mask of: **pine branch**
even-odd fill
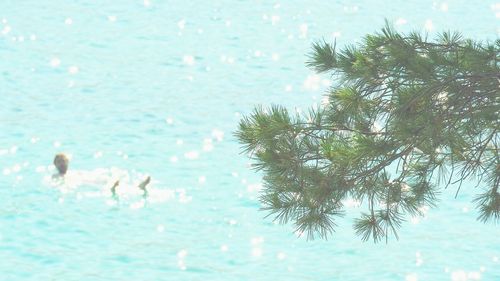
[[[284,107],[272,106],[269,110],[258,106],[254,113],[242,118],[236,135],[254,162],[253,166],[264,173],[264,189],[261,195],[262,208],[281,223],[293,222],[299,231],[307,232],[309,238],[319,237],[326,238],[335,231],[335,217],[342,215],[344,208],[342,202],[350,198],[362,201],[367,209],[354,223],[355,232],[364,240],[372,239],[376,243],[391,235],[398,238],[397,231],[407,216],[422,215],[422,208],[438,206],[439,189],[458,184],[457,195],[464,180],[473,179],[486,190],[474,200],[480,213],[479,220],[500,222],[500,196],[498,192],[500,169],[498,148],[500,125],[500,39],[493,43],[481,43],[462,37],[459,33],[443,32],[434,42],[415,32],[400,34],[388,23],[379,33],[367,35],[360,44],[337,50],[336,43],[318,42],[313,44],[307,65],[319,73],[330,74],[335,83],[328,96],[329,102],[322,108],[309,110],[308,115],[291,115]]]

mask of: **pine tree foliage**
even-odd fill
[[[337,50],[335,45],[325,42],[315,43],[307,65],[317,72],[331,75],[334,86],[329,90],[326,103],[303,114],[292,113],[282,106],[257,107],[254,112],[241,120],[236,135],[253,161],[253,167],[262,172],[264,184],[260,197],[263,208],[280,223],[294,222],[298,231],[306,232],[309,238],[319,237],[326,238],[335,230],[335,219],[344,213],[345,199],[358,200],[363,211],[354,222],[354,230],[364,240],[372,239],[377,242],[397,235],[398,229],[408,217],[422,215],[424,208],[437,206],[440,189],[451,186],[459,191],[464,180],[475,180],[478,184],[477,197],[474,201],[480,214],[478,220],[500,222],[500,158],[498,149],[500,124],[500,40],[483,43],[464,38],[458,33],[444,32],[432,42],[418,33],[401,34],[387,24],[380,32],[364,37],[361,43]]]

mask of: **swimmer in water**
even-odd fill
[[[118,179],[111,188],[111,190],[112,196],[116,198],[117,196],[116,192],[116,188],[117,188],[120,182],[119,181]]]
[[[65,176],[63,175],[66,175],[68,168],[69,164],[69,160],[67,156],[65,154],[61,153],[60,153],[56,155],[53,161],[53,163],[57,169],[58,173],[54,175],[53,174],[53,178],[61,178]]]
[[[53,163],[56,168],[58,172],[51,177],[54,179],[63,179],[64,177],[67,173],[69,165],[69,159],[65,154],[61,153],[60,153],[55,156]],[[148,191],[146,187],[150,182],[152,177],[148,176],[145,180],[141,182],[138,186],[144,193],[143,194],[144,197],[147,197],[148,193]],[[116,192],[117,187],[119,186],[120,182],[118,179],[113,185],[111,188],[111,192],[113,197],[117,197],[118,196]]]
[[[151,179],[149,175],[144,181],[140,183],[138,187],[142,190],[143,190],[144,194],[142,195],[145,197],[147,197],[148,193],[147,189],[146,188],[146,187],[150,182]]]

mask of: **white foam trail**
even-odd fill
[[[46,174],[43,180],[44,184],[50,186],[57,188],[61,193],[65,194],[76,193],[77,199],[88,198],[109,198],[113,197],[111,189],[115,182],[119,180],[119,184],[116,188],[115,195],[118,200],[135,201],[139,198],[141,199],[137,202],[130,203],[130,208],[135,209],[143,208],[144,204],[143,199],[144,191],[137,187],[147,176],[140,173],[130,173],[126,170],[113,167],[111,168],[100,168],[92,170],[74,170],[70,171],[63,177],[53,176]],[[175,198],[175,191],[170,189],[160,189],[155,187],[154,181],[147,186],[147,202],[154,203],[164,202]],[[42,166],[37,168],[37,172],[49,173],[51,169],[46,169]],[[107,201],[107,205],[114,205]]]

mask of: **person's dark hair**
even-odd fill
[[[59,174],[63,175],[67,172],[69,164],[69,160],[66,155],[65,155],[61,153],[56,155],[53,162],[59,173]]]

